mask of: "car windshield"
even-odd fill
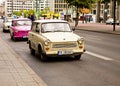
[[[64,23],[60,22],[62,23],[43,23],[42,26],[42,31],[43,33],[50,32],[70,32],[71,31],[70,27],[68,23]]]
[[[12,22],[12,19],[14,18],[8,18],[7,17],[6,22]]]
[[[17,22],[16,20],[17,26],[21,26],[25,25],[29,26],[33,23],[29,20],[18,20]]]

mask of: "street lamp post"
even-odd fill
[[[115,15],[116,17],[116,0],[112,0],[114,1],[114,16],[113,14],[114,18],[113,29],[113,31],[115,31],[116,19]]]
[[[38,9],[37,10],[38,6],[38,0],[36,0],[36,13]]]
[[[24,16],[24,9],[25,1],[23,1],[22,4],[22,11],[23,9],[22,13],[23,18]]]

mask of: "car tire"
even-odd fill
[[[33,55],[35,55],[35,51],[36,50],[32,49],[31,44],[29,41],[29,45],[30,53]]]
[[[80,55],[76,55],[74,58],[75,60],[79,60],[81,57],[81,53]]]
[[[10,33],[11,40],[13,40],[13,35]]]
[[[47,56],[46,55],[42,53],[42,49],[39,45],[38,50],[38,56],[40,57],[41,61],[45,62],[46,60],[47,62]]]

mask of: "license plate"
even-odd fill
[[[65,51],[58,51],[58,55],[62,55],[73,54],[73,51],[69,51],[67,50]]]
[[[29,36],[23,36],[23,38],[27,38]]]

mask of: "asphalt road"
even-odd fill
[[[85,37],[85,47],[87,51],[83,54],[81,60],[77,61],[74,60],[69,58],[59,58],[49,59],[49,61],[47,62],[41,62],[39,58],[36,56],[32,56],[30,53],[28,46],[26,42],[28,42],[26,40],[20,41],[16,41],[16,42],[11,40],[10,37],[9,33],[4,33],[3,34],[2,29],[0,29],[0,37],[7,43],[15,50],[17,54],[19,54],[24,61],[46,82],[48,86],[120,86],[120,35],[104,34],[100,33],[92,32],[77,30],[74,32],[76,33],[84,37]]]

